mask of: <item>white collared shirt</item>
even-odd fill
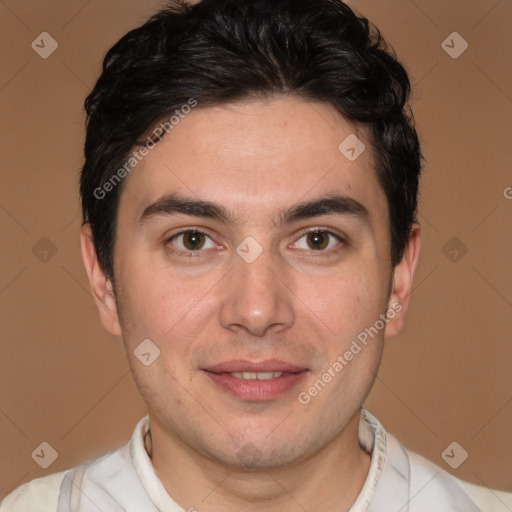
[[[193,512],[194,506],[185,510],[171,498],[158,478],[145,448],[144,438],[149,428],[149,417],[145,416],[138,422],[129,443],[101,457],[93,459],[71,469],[33,480],[17,488],[4,499],[0,506],[0,512]],[[359,443],[371,456],[370,468],[360,493],[349,512],[512,512],[512,493],[490,489],[472,484],[456,478],[418,454],[408,450],[393,436],[387,432],[377,419],[362,407],[359,428]]]

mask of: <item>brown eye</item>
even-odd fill
[[[325,232],[312,232],[307,234],[307,242],[309,247],[315,250],[320,250],[326,248],[329,243],[329,234]]]
[[[183,234],[183,244],[187,250],[194,250],[201,249],[205,242],[205,238],[204,234],[195,231],[191,231]]]
[[[188,253],[195,252],[200,253],[204,251],[202,250],[215,248],[215,244],[208,234],[203,232],[191,229],[188,229],[180,232],[168,239],[167,243],[178,253]]]
[[[303,232],[299,238],[291,247],[295,249],[299,249],[309,251],[321,252],[326,254],[341,248],[344,241],[339,235],[327,230],[318,229],[315,230]]]

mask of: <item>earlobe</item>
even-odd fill
[[[389,320],[386,325],[385,334],[385,338],[391,338],[400,332],[403,327],[406,313],[409,306],[414,274],[418,263],[421,243],[421,230],[420,225],[415,223],[411,229],[411,235],[402,259],[396,266],[393,273],[392,290],[388,302],[388,311],[394,311],[394,316],[389,315]]]
[[[100,265],[97,256],[92,232],[90,224],[86,223],[82,227],[80,231],[81,252],[82,258],[89,281],[91,292],[96,303],[102,324],[112,335],[121,335],[121,329],[118,316],[116,301],[111,281]]]

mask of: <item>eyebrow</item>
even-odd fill
[[[333,214],[340,214],[352,216],[368,222],[369,218],[369,213],[366,207],[358,201],[350,197],[337,194],[327,194],[319,198],[306,202],[301,202],[278,212],[274,222],[276,226],[319,216]],[[233,225],[237,222],[227,209],[221,205],[208,201],[182,196],[172,192],[163,196],[153,203],[145,208],[139,220],[142,223],[152,218],[163,216],[171,216],[175,214],[182,214],[215,220],[228,225]]]

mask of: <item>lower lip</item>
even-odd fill
[[[307,370],[295,373],[284,373],[279,377],[264,380],[250,379],[249,380],[237,378],[228,373],[214,373],[209,371],[205,371],[206,375],[214,381],[219,386],[233,395],[239,398],[251,401],[267,401],[278,397],[288,391],[302,380],[306,376]]]

